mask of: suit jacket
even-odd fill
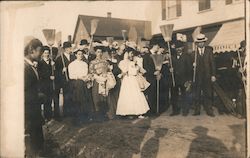
[[[57,84],[55,85],[58,85],[58,88],[62,88],[63,84],[67,82],[66,77],[64,73],[62,71],[64,67],[62,59],[64,60],[65,66],[67,69],[67,76],[69,76],[68,69],[68,65],[77,58],[74,56],[76,55],[70,54],[70,60],[68,60],[66,56],[63,54],[59,56],[58,57],[55,62],[56,76],[56,82]]]
[[[209,46],[206,46],[204,51],[204,55],[202,57],[197,49],[197,57],[196,78],[199,82],[200,81],[204,79],[211,81],[211,76],[215,76],[216,74],[216,68],[213,55],[213,48]],[[195,59],[195,53],[193,53],[192,55],[193,63]]]
[[[179,60],[177,56],[178,55],[173,55],[172,58],[173,67],[174,71],[175,80],[176,84],[178,84],[182,85],[187,81],[191,81],[192,79],[192,65],[191,58],[187,53],[183,52],[181,56],[180,54]]]
[[[29,132],[30,128],[33,128],[34,126],[38,126],[42,124],[41,109],[41,104],[39,100],[39,94],[38,96],[39,90],[39,75],[38,77],[30,64],[28,64],[25,60],[24,69],[24,94],[25,112],[25,129],[29,131],[25,131],[28,132]]]
[[[86,58],[83,54],[83,61],[87,63],[89,65],[90,62],[96,58],[96,55],[94,54],[89,54],[88,59],[86,59]]]
[[[40,79],[40,90],[44,93],[51,93],[53,89],[52,83],[54,82],[50,79],[50,76],[52,76],[52,72],[51,59],[49,59],[49,64],[47,64],[43,59],[38,62],[38,71]]]
[[[153,60],[150,55],[151,54],[147,53],[146,54],[142,56],[143,60],[143,67],[146,71],[145,75],[144,75],[147,80],[147,81],[151,82],[155,80],[155,76],[154,74],[155,70],[155,66]]]

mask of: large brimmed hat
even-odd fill
[[[201,42],[205,42],[209,39],[203,34],[198,34],[195,39],[196,44],[197,43]]]
[[[100,40],[95,40],[93,43],[93,47],[95,51],[98,49],[99,49],[103,51],[107,50],[104,48],[106,48],[102,43]]]

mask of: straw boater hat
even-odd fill
[[[205,42],[209,39],[203,34],[198,34],[196,37],[195,42],[197,43],[201,42]]]

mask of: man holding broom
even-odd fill
[[[193,82],[194,95],[194,99],[195,111],[193,115],[196,116],[196,115],[200,115],[200,110],[201,104],[204,104],[204,108],[208,116],[214,117],[215,116],[213,112],[212,105],[212,83],[216,81],[215,72],[216,72],[213,55],[213,48],[208,46],[205,46],[205,42],[207,41],[207,37],[203,34],[198,34],[195,39],[195,43],[197,47],[195,50],[193,66],[194,66],[194,74],[193,78],[194,84]],[[202,99],[202,95],[203,93],[203,97]]]

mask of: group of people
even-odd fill
[[[53,118],[56,120],[62,119],[59,106],[60,94],[63,94],[63,117],[74,117],[77,123],[93,121],[101,121],[109,119],[113,119],[117,116],[125,116],[142,118],[160,113],[166,111],[169,105],[172,105],[172,112],[170,116],[180,115],[187,116],[192,104],[194,108],[194,115],[200,115],[202,104],[208,116],[215,117],[212,106],[212,83],[216,81],[216,70],[213,57],[213,48],[205,45],[207,38],[204,34],[199,34],[194,41],[196,45],[195,53],[189,54],[184,50],[184,42],[178,41],[172,44],[171,48],[167,48],[164,44],[155,43],[149,44],[142,44],[139,49],[135,42],[125,42],[119,45],[118,42],[111,42],[97,40],[91,43],[84,39],[80,41],[79,45],[73,50],[71,42],[64,42],[62,46],[58,48],[45,46],[37,39],[31,40],[26,46],[24,51],[25,59],[25,130],[31,141],[32,148],[36,149],[40,149],[43,141],[43,135],[42,131],[43,119],[49,120]],[[44,110],[43,118],[41,115],[41,104],[43,104]]]

